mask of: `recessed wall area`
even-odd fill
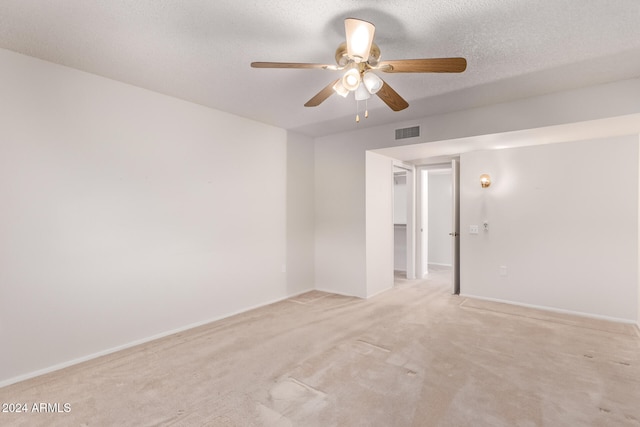
[[[640,79],[631,79],[622,81],[560,92],[423,118],[419,120],[367,128],[315,138],[315,282],[317,288],[347,295],[366,296],[366,255],[369,245],[366,235],[366,201],[363,190],[367,187],[366,171],[366,153],[370,151],[405,162],[415,161],[415,164],[425,164],[421,160],[455,156],[461,152],[510,146],[524,146],[592,138],[598,136],[638,134],[638,118],[640,111]],[[394,140],[395,128],[419,124],[421,128],[421,136],[414,141],[401,140],[405,145],[399,144]],[[389,211],[393,210],[390,199],[388,207]]]
[[[468,152],[461,155],[461,288],[464,295],[553,309],[630,322],[636,322],[638,309],[638,136],[634,135],[509,149]],[[482,173],[490,174],[492,182],[490,188],[481,188],[479,178]],[[477,235],[470,228],[475,226],[479,228]]]

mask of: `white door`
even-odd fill
[[[452,204],[452,230],[450,233],[452,240],[452,261],[453,267],[452,272],[453,294],[460,294],[460,261],[459,257],[460,253],[459,245],[460,235],[459,193],[459,180],[460,176],[458,159],[453,159],[451,163],[452,171],[452,187],[453,191]]]

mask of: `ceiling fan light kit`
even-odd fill
[[[433,58],[380,61],[380,49],[373,41],[376,27],[371,23],[363,20],[352,18],[346,18],[345,23],[346,42],[341,43],[336,50],[335,58],[337,65],[306,63],[258,62],[251,63],[252,68],[278,68],[321,69],[344,72],[343,76],[326,86],[306,103],[305,107],[316,107],[334,93],[346,98],[349,93],[353,91],[356,101],[367,100],[375,94],[394,111],[401,111],[410,105],[373,71],[379,71],[389,73],[459,73],[465,70],[467,64],[465,58],[458,57],[452,58]],[[358,113],[355,121],[360,122]],[[369,112],[365,111],[365,119]]]

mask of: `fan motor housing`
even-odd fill
[[[349,57],[347,49],[347,42],[342,42],[336,50],[335,55],[335,59],[338,66],[343,67],[347,65],[353,59]],[[376,43],[372,43],[369,57],[366,62],[371,66],[376,66],[379,60],[380,56],[380,50]]]

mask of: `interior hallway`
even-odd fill
[[[1,425],[111,425],[128,426],[157,425],[268,426],[477,426],[640,425],[640,338],[634,326],[577,317],[451,296],[449,270],[432,270],[427,280],[396,279],[396,287],[367,301],[315,291],[198,328],[0,389],[0,402],[46,402],[72,405],[70,413],[0,413]]]

